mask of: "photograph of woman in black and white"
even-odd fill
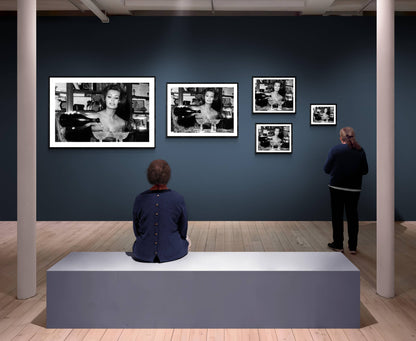
[[[206,84],[181,84],[181,86],[174,84],[168,84],[168,136],[236,136],[237,114],[236,109],[236,85],[228,87],[215,85],[203,86]]]
[[[149,95],[150,83],[104,82],[55,82],[51,79],[51,85],[54,91],[54,111],[51,110],[51,121],[54,115],[55,130],[53,147],[109,147],[146,146],[151,141],[151,123],[153,126],[150,110],[152,106]],[[118,79],[108,79],[114,81]]]
[[[256,124],[256,153],[292,153],[292,124]]]
[[[265,78],[257,77],[253,77],[253,113],[295,113],[295,78],[273,77]]]
[[[311,107],[311,125],[336,125],[336,105],[334,104],[320,105],[312,104]]]

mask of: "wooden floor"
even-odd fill
[[[0,340],[168,340],[242,340],[351,341],[369,340],[382,341],[399,341],[416,340],[416,222],[396,223],[396,297],[392,299],[385,299],[376,294],[376,239],[375,222],[365,222],[360,225],[358,255],[345,255],[361,270],[361,329],[355,329],[46,329],[46,270],[69,253],[73,251],[130,251],[134,239],[131,222],[38,222],[37,230],[37,296],[26,300],[16,300],[16,222],[0,222]],[[326,245],[331,239],[330,222],[227,222],[190,222],[189,231],[193,251],[328,251]]]

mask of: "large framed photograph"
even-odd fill
[[[167,83],[167,137],[238,137],[238,83]]]
[[[292,153],[293,147],[293,132],[291,123],[258,123],[255,128],[256,130],[256,153]]]
[[[253,96],[252,100],[253,106],[253,114],[262,113],[296,113],[296,77],[253,77]]]
[[[313,125],[336,125],[337,119],[337,115],[336,104],[311,104],[310,109],[310,124]]]
[[[106,148],[110,147],[123,148],[155,148],[155,77],[49,77],[49,109],[50,113],[49,128],[49,148]]]

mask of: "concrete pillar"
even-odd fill
[[[17,299],[24,299],[34,296],[36,292],[36,0],[17,0],[17,7],[17,102],[17,221]]]
[[[395,90],[394,73],[394,0],[377,0],[377,7],[377,286],[376,290],[379,295],[388,298],[394,296],[394,214],[394,202],[395,198],[394,183],[394,113],[394,94]]]

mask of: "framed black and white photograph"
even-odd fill
[[[256,130],[256,153],[292,153],[293,147],[293,132],[291,123],[258,123],[255,128]]]
[[[238,137],[238,83],[167,83],[167,137]]]
[[[49,109],[50,113],[49,128],[49,148],[155,148],[155,77],[49,77]]]
[[[310,109],[310,124],[313,125],[336,125],[337,119],[337,115],[336,104],[311,104]]]
[[[296,113],[296,77],[253,77],[253,96],[252,100],[253,106],[253,114],[262,113],[270,114],[273,113]]]

